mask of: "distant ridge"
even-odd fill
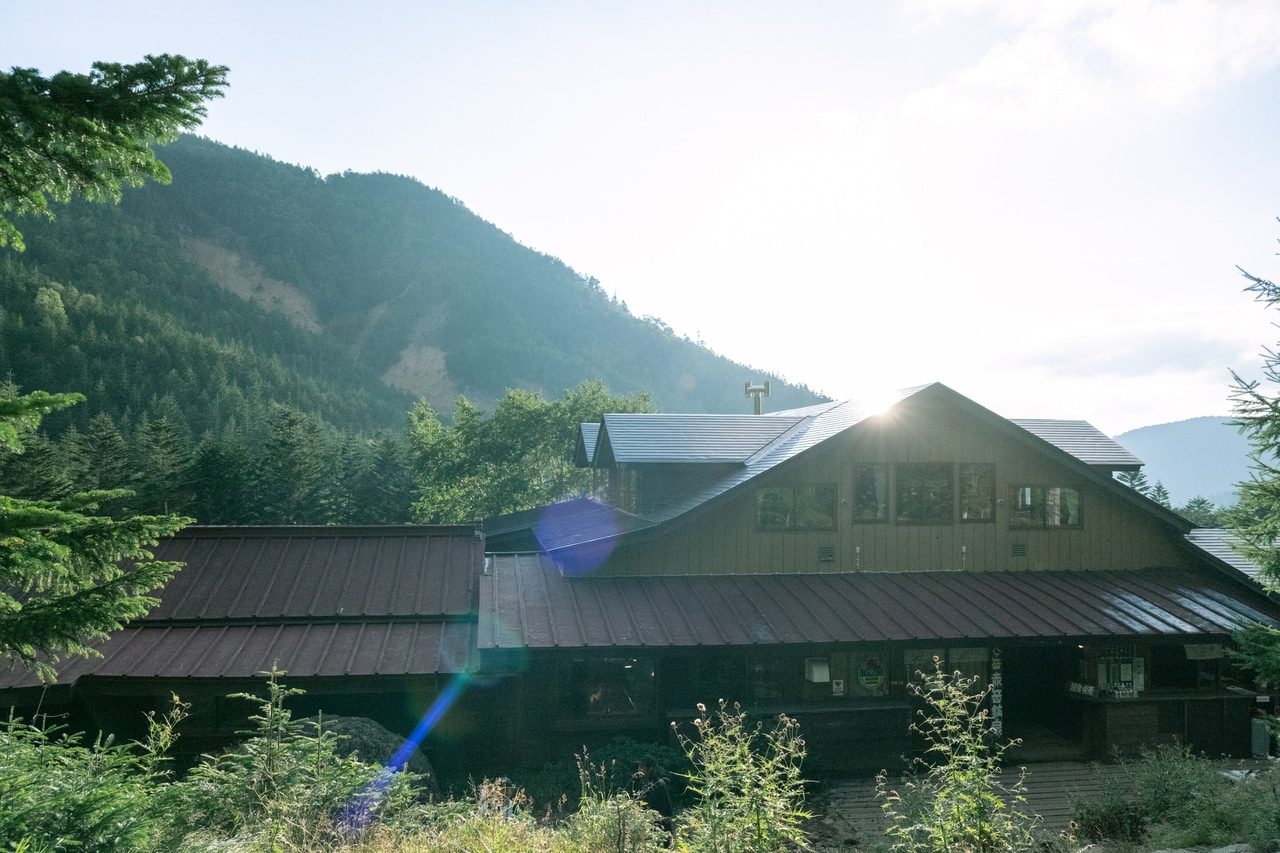
[[[68,416],[82,423],[99,410],[128,420],[171,397],[196,432],[219,429],[246,406],[287,401],[344,429],[399,429],[414,398],[424,397],[447,418],[460,394],[489,411],[509,387],[540,392],[550,399],[586,380],[602,380],[617,394],[647,391],[665,411],[750,413],[744,382],[771,380],[771,410],[819,403],[823,396],[766,371],[736,363],[682,337],[657,318],[637,317],[593,280],[555,258],[522,245],[455,198],[399,175],[346,173],[322,177],[313,170],[186,135],[158,152],[173,174],[173,183],[128,190],[119,206],[78,202],[55,209],[56,220],[23,219],[27,252],[0,251],[0,378],[10,375],[22,388],[81,392],[90,399]]]
[[[1235,485],[1249,477],[1249,442],[1230,424],[1231,416],[1205,416],[1177,422],[1143,427],[1125,432],[1115,437],[1118,442],[1131,451],[1145,463],[1143,470],[1149,483],[1163,482],[1174,506],[1181,506],[1199,495],[1219,506],[1235,505]]]

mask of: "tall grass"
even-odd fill
[[[39,727],[11,718],[0,731],[0,850],[18,853],[260,853],[387,853],[391,851],[519,853],[657,853],[672,844],[689,853],[773,853],[803,845],[803,783],[799,774],[805,747],[794,722],[784,717],[771,729],[746,724],[745,715],[722,704],[718,714],[701,713],[691,738],[680,737],[690,764],[686,776],[693,799],[671,835],[625,786],[634,763],[625,758],[640,745],[615,747],[623,758],[592,765],[585,754],[580,762],[578,806],[571,814],[536,816],[523,793],[502,801],[485,800],[494,787],[483,783],[464,797],[431,803],[418,796],[414,774],[398,773],[337,753],[337,737],[317,721],[294,721],[284,703],[299,692],[283,686],[280,672],[271,672],[264,697],[240,695],[259,704],[241,745],[219,756],[207,756],[181,780],[170,778],[164,755],[187,708],[176,700],[170,715],[151,719],[149,738],[142,744],[116,745],[106,739],[89,745],[55,727]]]

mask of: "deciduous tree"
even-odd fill
[[[551,402],[535,392],[509,390],[489,419],[465,398],[459,398],[452,425],[445,426],[426,401],[419,402],[410,413],[408,431],[420,492],[412,510],[417,521],[463,523],[547,504],[590,489],[590,473],[573,466],[574,432],[579,423],[598,421],[605,412],[655,412],[651,398],[642,391],[628,396],[613,395],[601,381],[584,382]]]

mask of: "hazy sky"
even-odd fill
[[[231,66],[228,97],[213,104],[203,132],[217,140],[332,173],[348,170],[402,172],[448,193],[522,242],[596,278],[638,315],[650,314],[733,359],[773,370],[839,398],[938,380],[1008,417],[1084,417],[1112,435],[1133,427],[1228,411],[1229,367],[1256,376],[1262,346],[1276,343],[1275,314],[1253,303],[1235,266],[1280,278],[1280,2],[1187,0],[905,0],[901,2],[390,3],[6,3],[0,38],[0,65],[87,71],[92,60],[136,61],[147,53],[180,53]]]

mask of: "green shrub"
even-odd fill
[[[30,853],[52,853],[73,849],[81,853],[109,853],[152,849],[164,814],[164,751],[173,740],[173,726],[182,716],[185,708],[176,699],[171,715],[158,719],[151,717],[149,740],[144,744],[114,745],[110,738],[96,740],[92,746],[81,745],[82,734],[66,735],[60,727],[41,727],[25,724],[11,716],[0,733],[0,839]]]
[[[890,788],[886,771],[877,776],[877,792],[889,821],[890,848],[897,853],[990,853],[1031,849],[1035,842],[1033,831],[1040,818],[1024,813],[1025,787],[1021,778],[1012,786],[1005,786],[999,779],[1003,754],[1014,742],[1001,743],[992,729],[987,711],[981,707],[989,689],[977,690],[977,680],[943,672],[939,658],[935,658],[933,674],[916,673],[920,679],[909,686],[914,695],[922,699],[926,706],[912,728],[923,736],[926,746],[924,759],[916,758],[897,790]]]
[[[1072,821],[1076,834],[1080,839],[1094,842],[1117,841],[1133,844],[1140,842],[1147,833],[1147,820],[1145,812],[1138,804],[1127,801],[1117,788],[1113,787],[1096,800],[1077,798],[1072,799]]]
[[[1195,754],[1189,747],[1178,744],[1164,744],[1142,750],[1139,760],[1125,763],[1128,778],[1136,796],[1152,823],[1165,822],[1182,827],[1190,826],[1199,817],[1196,813],[1220,796],[1227,783],[1211,762],[1201,755]]]
[[[1259,850],[1266,844],[1280,838],[1280,777],[1274,767],[1264,772],[1238,783],[1239,791],[1228,795],[1237,806],[1240,814],[1240,836]]]
[[[705,705],[698,704],[699,716],[694,722],[696,738],[677,735],[691,765],[687,786],[696,801],[678,817],[675,837],[680,850],[690,853],[770,853],[805,844],[806,836],[800,824],[811,816],[804,808],[805,781],[800,774],[805,752],[805,743],[794,720],[781,714],[772,729],[765,731],[760,723],[748,727],[745,715],[735,703],[731,712],[722,699],[716,714],[708,715]]]
[[[668,745],[639,742],[629,737],[618,736],[592,752],[592,758],[596,765],[603,767],[607,775],[605,790],[615,792],[628,790],[632,776],[636,770],[640,759],[647,755],[653,758],[658,766],[664,770],[672,782],[687,779],[692,768],[687,755],[681,750]],[[683,804],[684,784],[672,784],[671,789],[672,799],[679,805]]]
[[[560,835],[567,849],[584,853],[654,853],[665,848],[669,835],[658,825],[656,815],[650,811],[629,792],[624,784],[619,787],[617,777],[612,771],[617,761],[593,765],[584,750],[584,755],[579,758],[580,793],[577,811],[559,825]]]
[[[266,699],[243,693],[233,696],[260,702],[260,712],[250,718],[256,727],[244,733],[251,736],[232,751],[199,763],[184,781],[171,785],[168,794],[175,820],[170,826],[169,841],[185,838],[194,826],[200,829],[188,842],[205,844],[213,840],[237,838],[265,845],[265,849],[324,847],[359,836],[372,822],[392,820],[414,801],[413,774],[391,772],[379,766],[340,756],[336,750],[337,736],[324,730],[322,722],[296,723],[284,705],[286,699],[303,691],[284,687],[279,681],[280,671],[270,672]]]

